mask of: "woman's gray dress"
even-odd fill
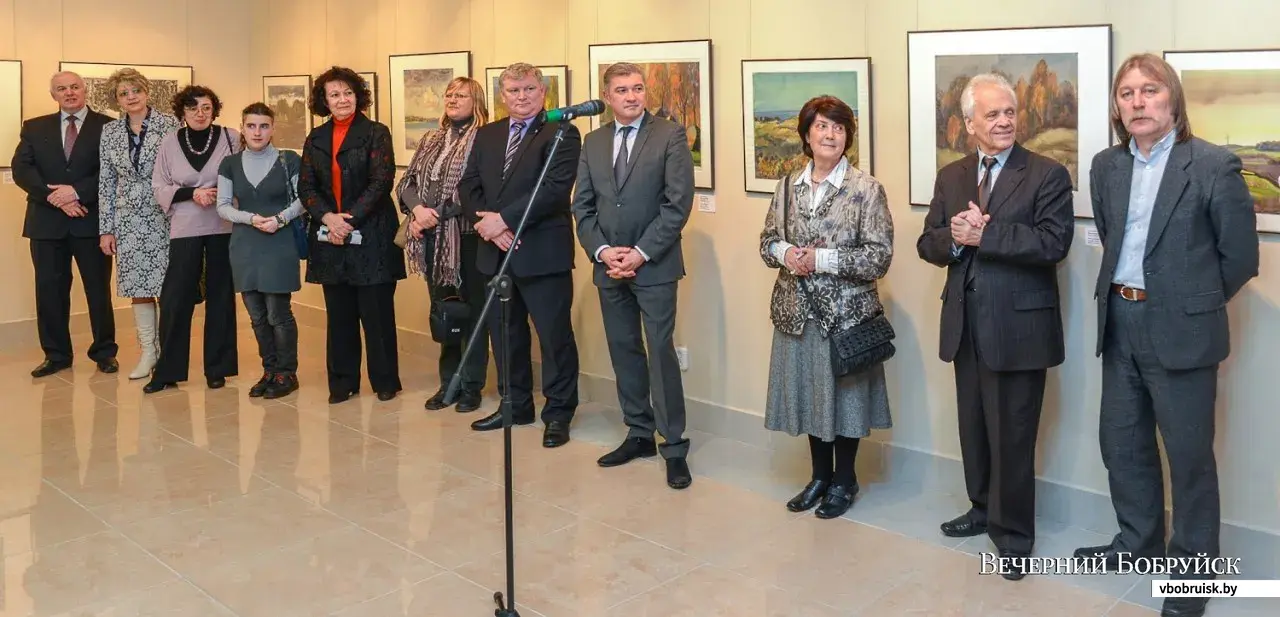
[[[301,287],[300,262],[291,226],[300,224],[300,219],[295,219],[271,235],[248,224],[236,224],[233,228],[229,250],[236,293],[251,291],[274,294],[297,292]],[[247,150],[225,158],[218,173],[221,177],[230,179],[238,210],[244,213],[270,217],[283,212],[296,198],[296,191],[285,183],[296,181],[300,166],[300,157],[292,151],[274,151],[283,157],[283,165],[276,161],[258,184],[253,184],[245,174],[243,157],[262,154]]]

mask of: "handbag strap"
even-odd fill
[[[286,211],[297,198],[293,186],[292,182],[289,176],[287,165],[283,156],[283,150],[277,150],[278,160],[282,169],[288,201],[285,207]],[[303,212],[305,213],[305,208]]]

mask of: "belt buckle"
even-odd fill
[[[1121,286],[1120,293],[1122,298],[1135,303],[1138,299],[1137,294],[1137,289],[1127,286]],[[1132,297],[1129,295],[1132,294]]]

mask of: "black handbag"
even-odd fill
[[[429,322],[432,339],[438,343],[445,344],[463,344],[471,318],[471,307],[459,297],[451,296],[432,301],[429,316]]]
[[[896,335],[895,331],[885,315],[881,312],[875,316],[844,329],[833,332],[829,335],[830,352],[833,375],[839,377],[857,373],[890,359],[895,355],[896,349],[892,342]],[[792,176],[788,175],[785,180],[783,217],[780,227],[784,241],[786,240],[786,230],[789,217],[789,208],[794,196]],[[800,285],[809,293],[807,277],[799,277]]]

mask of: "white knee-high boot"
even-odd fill
[[[138,364],[128,378],[135,380],[148,377],[156,364],[159,356],[158,332],[158,318],[157,305],[153,303],[132,304],[137,330],[137,335],[141,350],[141,356]]]

